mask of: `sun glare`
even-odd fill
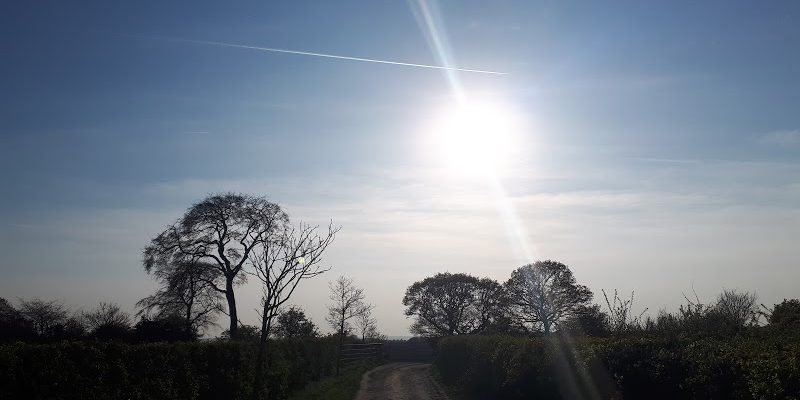
[[[457,173],[467,175],[494,175],[507,165],[513,148],[516,126],[512,113],[507,109],[495,104],[479,103],[469,103],[458,105],[442,113],[439,120],[434,129],[435,145],[438,155],[450,170]]]

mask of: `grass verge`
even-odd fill
[[[321,380],[309,383],[305,388],[294,394],[290,397],[290,400],[350,400],[354,399],[360,387],[361,379],[364,373],[375,367],[378,364],[370,363],[355,365],[342,370],[340,376],[334,376],[325,378]]]

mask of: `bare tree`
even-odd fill
[[[339,337],[339,347],[340,351],[345,336],[350,333],[351,327],[349,321],[360,316],[369,311],[372,307],[364,303],[365,298],[363,290],[355,286],[353,280],[344,276],[340,276],[335,282],[328,283],[331,291],[329,298],[332,302],[328,307],[329,314],[326,320],[329,324],[337,333]],[[337,361],[337,376],[339,373],[340,367]]]
[[[277,204],[272,203],[261,197],[230,193],[210,196],[189,208],[184,215],[153,239],[144,249],[144,267],[148,273],[164,269],[169,270],[190,261],[207,262],[201,265],[212,267],[218,271],[217,279],[207,279],[208,285],[226,297],[230,325],[229,330],[232,338],[237,338],[238,318],[234,288],[247,280],[243,270],[250,257],[257,248],[271,242],[276,234],[280,234],[288,222],[288,217]]]
[[[34,332],[32,324],[9,302],[4,298],[0,297],[0,342],[8,340],[17,340],[29,338],[33,336]]]
[[[37,335],[43,337],[51,333],[53,329],[63,324],[67,321],[69,312],[67,308],[62,302],[56,300],[46,301],[37,298],[29,300],[20,300],[19,312],[25,319],[31,323]]]
[[[216,281],[220,273],[212,264],[195,261],[187,261],[174,266],[174,268],[166,268],[155,271],[155,275],[162,285],[156,293],[141,300],[136,305],[142,309],[136,314],[142,316],[153,316],[160,319],[175,315],[180,316],[183,321],[183,328],[186,339],[192,339],[198,334],[202,334],[202,330],[215,322],[217,313],[223,311],[222,294],[214,288],[211,282]]]
[[[509,314],[520,325],[531,331],[540,330],[546,333],[552,332],[565,318],[575,316],[583,307],[588,306],[593,296],[590,290],[586,286],[578,285],[572,273],[567,266],[559,262],[547,260],[537,262],[523,266],[512,272],[512,276],[505,285],[509,299]]]
[[[367,338],[371,338],[373,336],[377,333],[376,321],[374,317],[372,317],[372,311],[373,307],[370,305],[364,305],[365,309],[356,317],[356,326],[361,334],[362,341],[366,341]]]
[[[322,255],[331,243],[340,228],[329,225],[326,233],[320,234],[318,228],[301,223],[298,228],[287,226],[281,231],[274,234],[253,252],[249,256],[253,269],[253,273],[262,283],[261,314],[261,330],[256,368],[254,397],[259,396],[262,388],[261,373],[264,361],[268,356],[269,335],[273,328],[273,321],[279,312],[279,308],[288,301],[301,281],[314,277],[325,272],[329,269],[322,266]]]
[[[84,313],[83,318],[90,333],[96,338],[109,339],[121,339],[127,336],[130,330],[131,324],[131,319],[129,314],[121,309],[118,304],[101,302],[96,309],[90,312]]]
[[[633,290],[629,299],[624,300],[620,298],[615,288],[613,298],[611,301],[604,290],[602,291],[608,310],[608,321],[610,330],[615,333],[619,333],[642,328],[642,317],[647,310],[647,307],[639,315],[632,315],[632,309],[634,298]]]
[[[371,325],[364,336],[365,336],[365,342],[366,340],[375,341],[383,341],[387,339],[386,335],[383,334],[379,332],[376,325]]]
[[[371,308],[364,303],[365,298],[363,290],[355,286],[353,280],[344,276],[340,276],[336,281],[329,284],[331,292],[329,298],[332,302],[328,307],[329,314],[326,320],[333,329],[341,336],[349,334],[352,329],[349,321],[362,315]]]
[[[714,306],[714,311],[718,312],[723,318],[735,326],[741,327],[757,323],[759,315],[759,308],[756,294],[748,292],[740,292],[736,290],[725,289],[717,298],[717,302]]]
[[[97,308],[90,312],[84,314],[85,321],[89,329],[93,330],[103,326],[130,326],[130,315],[121,309],[119,305],[115,303],[110,303],[100,302]]]

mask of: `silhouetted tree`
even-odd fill
[[[124,339],[128,338],[131,328],[130,315],[121,309],[118,304],[101,302],[95,310],[84,314],[84,319],[91,335],[96,338],[105,340]]]
[[[289,218],[277,204],[272,203],[261,197],[230,193],[210,196],[189,208],[183,216],[153,239],[144,249],[144,266],[147,272],[169,269],[182,265],[187,261],[206,262],[219,272],[219,283],[216,279],[207,281],[216,290],[226,296],[230,323],[229,330],[232,337],[236,338],[238,327],[238,318],[234,288],[246,280],[243,271],[246,263],[257,248],[273,240],[276,233],[281,233]]]
[[[564,319],[573,316],[592,300],[592,293],[586,286],[578,285],[572,273],[567,266],[559,262],[547,260],[537,262],[523,266],[512,272],[511,278],[506,282],[505,286],[509,300],[509,314],[515,322],[529,331],[542,331],[546,333],[552,332]]]
[[[56,330],[60,331],[67,320],[69,315],[69,310],[61,302],[56,300],[46,301],[36,298],[29,300],[20,300],[19,312],[32,326],[37,336],[43,338],[52,337]]]
[[[684,294],[687,304],[680,306],[677,313],[669,313],[662,310],[655,319],[649,319],[645,324],[645,328],[649,331],[681,337],[701,337],[712,336],[723,337],[743,332],[748,327],[755,325],[760,312],[756,307],[756,296],[750,293],[731,290],[726,290],[719,295],[714,303],[708,304],[702,302],[694,292],[694,301]]]
[[[331,327],[335,330],[339,338],[339,348],[340,350],[345,336],[349,335],[351,329],[350,320],[357,318],[373,308],[368,304],[364,302],[365,297],[362,289],[356,287],[351,279],[341,275],[335,282],[330,282],[329,285],[331,292],[329,298],[332,303],[328,305],[328,316],[326,320]],[[340,367],[337,361],[337,376],[339,373]]]
[[[357,316],[355,320],[357,329],[361,334],[361,340],[364,341],[371,335],[377,334],[376,320],[372,316],[372,308],[366,305],[366,309]]]
[[[161,342],[163,341],[170,342],[186,340],[187,336],[185,329],[185,322],[182,316],[176,315],[161,314],[153,317],[142,316],[134,327],[134,332],[136,340],[144,342]],[[192,331],[192,339],[196,336]]]
[[[369,326],[365,333],[362,336],[362,341],[384,341],[387,339],[386,335],[379,332],[376,324],[374,324]]]
[[[599,305],[594,304],[590,306],[582,306],[571,316],[566,318],[561,324],[560,331],[570,334],[582,335],[596,337],[603,337],[608,336],[611,332],[610,321],[609,315],[601,310]]]
[[[768,318],[769,324],[782,329],[790,328],[800,329],[800,300],[796,299],[789,300],[785,299],[780,303],[775,305],[772,310]]]
[[[323,235],[318,232],[318,228],[301,223],[296,228],[288,224],[288,218],[279,231],[275,231],[270,239],[248,255],[254,270],[254,274],[262,284],[261,311],[261,328],[254,386],[254,397],[260,395],[262,388],[262,372],[263,365],[269,354],[269,335],[273,329],[273,323],[280,307],[288,301],[301,281],[312,278],[329,270],[320,265],[324,252],[332,242],[339,229],[331,224]]]
[[[759,312],[757,297],[754,293],[746,292],[740,292],[734,289],[725,289],[722,293],[718,295],[716,303],[713,310],[721,315],[719,316],[726,321],[733,327],[743,327],[756,324],[758,320]]]
[[[171,268],[163,268],[153,272],[162,285],[156,293],[141,300],[136,305],[141,308],[137,315],[161,319],[178,315],[182,316],[184,335],[185,339],[193,339],[207,327],[214,324],[217,313],[223,311],[222,294],[214,288],[213,284],[221,274],[212,264],[196,261],[187,261],[178,264]]]
[[[480,279],[463,273],[440,273],[411,285],[407,290],[403,300],[406,315],[416,317],[410,332],[425,336],[443,336],[478,333],[486,329],[501,317],[505,300],[504,291],[497,282],[487,278]]]
[[[646,307],[642,312],[637,315],[633,314],[632,310],[634,299],[634,292],[631,292],[630,298],[624,300],[620,298],[615,288],[612,300],[603,289],[602,291],[608,310],[608,328],[615,333],[621,333],[633,330],[637,330],[643,328],[642,323],[642,317],[647,310]]]
[[[276,336],[281,337],[317,337],[319,334],[314,323],[307,318],[304,312],[300,307],[293,306],[277,315],[277,323],[275,329]]]
[[[328,316],[326,320],[336,333],[342,336],[349,334],[352,329],[350,321],[367,312],[372,307],[364,302],[365,297],[362,289],[356,287],[351,279],[341,275],[336,281],[329,283],[331,292],[329,298],[332,302],[328,306]]]
[[[75,312],[70,316],[61,324],[55,328],[55,338],[61,340],[79,340],[84,338],[87,336],[88,330],[87,322],[83,313]]]
[[[29,323],[21,313],[17,310],[4,298],[0,298],[0,341],[22,340],[31,339],[35,336],[35,332],[31,323]]]
[[[260,329],[256,326],[243,324],[239,326],[238,332],[238,336],[235,338],[232,337],[229,330],[226,330],[221,333],[220,338],[230,340],[234,340],[244,342],[258,343],[260,339],[261,333]]]

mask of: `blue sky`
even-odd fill
[[[501,201],[483,180],[451,174],[428,146],[426,126],[453,98],[446,75],[437,70],[283,54],[178,41],[169,38],[222,42],[424,64],[441,63],[414,11],[414,1],[207,4],[18,2],[0,8],[0,177],[4,188],[0,203],[0,243],[4,256],[0,296],[11,298],[36,296],[58,298],[77,308],[112,299],[129,309],[154,287],[140,265],[140,251],[149,238],[207,193],[231,190],[269,196],[297,219],[321,223],[330,218],[344,227],[328,258],[335,269],[305,286],[296,299],[322,325],[327,282],[339,274],[352,275],[376,305],[381,330],[395,336],[407,333],[400,300],[408,284],[439,271],[463,271],[504,281],[525,260],[514,243],[526,243],[535,258],[555,258],[572,266],[578,280],[595,289],[635,290],[641,307],[673,309],[693,287],[708,300],[724,287],[755,290],[766,303],[797,296],[800,220],[800,7],[796,2],[600,3],[510,1],[430,3],[457,67],[503,71],[509,75],[456,74],[466,96],[506,105],[523,122],[508,171],[499,178],[506,195]],[[243,289],[243,308],[253,319],[257,288]],[[497,208],[499,201],[512,205],[515,231]]]

